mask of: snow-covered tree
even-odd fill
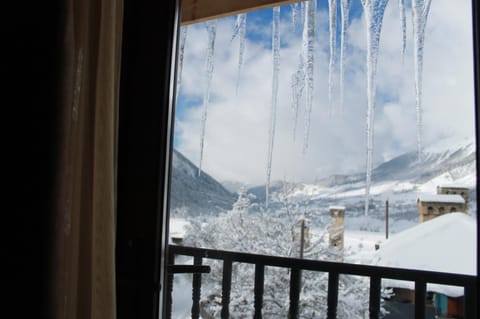
[[[284,201],[283,209],[277,212],[250,213],[245,192],[240,192],[238,201],[232,210],[217,217],[202,221],[191,219],[191,226],[185,237],[185,245],[278,256],[298,257],[297,249],[298,245],[292,239],[294,221],[305,216],[305,211],[299,210],[298,205],[287,201],[286,193],[279,196],[280,201]],[[265,267],[263,317],[268,318],[284,318],[288,316],[290,270],[276,267]],[[253,314],[254,265],[239,263],[233,263],[230,309],[230,318],[251,318]],[[327,297],[328,273],[303,271],[301,280],[300,311],[300,318],[318,318],[326,315]],[[339,281],[338,318],[363,318],[368,308],[368,278],[342,275]],[[211,266],[211,273],[202,277],[202,303],[206,310],[215,317],[220,317],[221,303],[222,262],[208,259],[203,262]],[[331,256],[325,236],[323,235],[311,241],[309,246],[305,248],[304,254],[305,258],[319,260],[328,260]]]

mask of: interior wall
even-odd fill
[[[28,3],[13,1],[2,4],[2,18],[0,22],[1,53],[0,66],[0,75],[2,82],[1,97],[2,121],[2,180],[4,187],[2,193],[2,267],[3,271],[2,288],[2,313],[19,318],[52,318],[50,309],[51,297],[51,285],[52,251],[55,201],[53,187],[55,183],[56,165],[58,161],[58,129],[61,116],[58,92],[61,86],[61,63],[62,29],[64,14],[63,1],[53,0],[48,2],[33,1]]]

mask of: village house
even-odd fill
[[[465,201],[466,208],[468,211],[469,196],[470,188],[464,185],[452,184],[443,184],[437,186],[437,194],[447,194],[445,195],[453,194],[457,194],[463,197]]]
[[[422,223],[430,220],[436,217],[443,215],[447,213],[458,212],[466,212],[467,208],[465,200],[461,195],[455,194],[424,194],[418,197],[417,201],[419,217],[419,222]]]
[[[474,275],[476,271],[475,253],[476,249],[476,220],[464,213],[451,213],[436,218],[426,223],[422,223],[395,235],[376,251],[374,259],[375,264],[383,266],[435,271],[451,273],[468,274]],[[427,318],[464,318],[464,291],[462,287],[433,284],[427,284],[427,302],[426,306]],[[414,282],[391,280],[384,280],[382,285],[393,289],[394,294],[389,301],[387,308],[391,308],[391,314],[384,318],[408,318],[408,313],[412,313],[415,297]],[[400,316],[395,316],[396,312]]]

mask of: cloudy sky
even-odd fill
[[[332,174],[364,171],[366,157],[366,146],[365,120],[367,105],[366,97],[365,50],[366,35],[360,0],[353,0],[352,14],[348,34],[345,83],[345,110],[343,114],[332,113],[328,100],[328,64],[329,56],[328,13],[324,1],[320,0],[318,9],[315,63],[315,89],[308,152],[302,155],[304,127],[303,102],[300,109],[296,139],[293,135],[294,117],[291,105],[290,77],[297,69],[301,47],[301,27],[295,32],[292,26],[289,6],[282,7],[280,69],[276,130],[271,180],[303,181],[307,182]],[[231,40],[235,17],[219,19],[215,51],[215,62],[207,120],[203,162],[203,169],[219,181],[234,181],[251,184],[265,183],[266,173],[269,123],[272,91],[271,9],[247,14],[247,42],[238,96],[236,90],[239,39]],[[424,59],[423,106],[424,146],[448,137],[451,142],[474,136],[473,56],[470,0],[433,0],[426,32]],[[401,56],[401,30],[397,1],[390,0],[387,7],[382,30],[377,71],[377,97],[375,115],[374,163],[380,163],[404,152],[416,150],[416,124],[411,10],[407,11],[407,51],[403,63]],[[189,26],[185,51],[184,64],[175,124],[175,147],[196,164],[199,160],[203,93],[205,88],[205,63],[207,48],[207,34],[205,23]],[[335,83],[335,100],[338,101],[338,74]]]

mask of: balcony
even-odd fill
[[[298,318],[299,310],[300,284],[302,270],[328,273],[328,293],[326,318],[331,319],[337,318],[337,311],[339,280],[339,275],[354,275],[368,277],[370,281],[369,294],[369,318],[380,318],[381,284],[381,279],[392,279],[410,281],[415,283],[414,297],[415,301],[414,308],[415,319],[421,319],[425,318],[426,307],[427,283],[432,283],[463,287],[465,299],[465,319],[477,319],[478,307],[477,287],[478,277],[474,276],[436,272],[353,264],[301,259],[271,256],[173,245],[169,245],[169,268],[167,304],[167,313],[171,319],[172,306],[173,276],[179,273],[193,273],[192,290],[192,302],[191,318],[196,319],[200,317],[200,305],[201,279],[202,273],[208,273],[211,269],[203,264],[204,259],[214,259],[223,261],[222,290],[222,302],[221,318],[229,318],[229,309],[232,275],[232,263],[246,263],[255,265],[254,292],[254,318],[262,318],[264,275],[265,267],[269,266],[287,268],[290,272],[290,283],[289,318]],[[193,265],[174,265],[176,256],[188,256],[193,257]]]

